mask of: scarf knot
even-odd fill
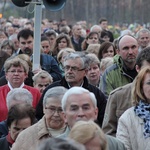
[[[144,128],[143,133],[145,138],[146,138],[150,137],[150,104],[146,103],[141,100],[140,100],[138,105],[136,107],[135,105],[134,111],[136,115],[142,119],[143,119],[144,123]]]

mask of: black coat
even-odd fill
[[[97,100],[97,106],[99,111],[98,112],[98,116],[97,120],[99,125],[102,126],[103,119],[106,105],[107,102],[103,93],[96,87],[88,83],[88,81],[86,77],[84,79],[84,83],[82,87],[94,93]],[[43,99],[45,94],[47,90],[53,87],[59,86],[63,86],[68,89],[69,89],[69,87],[64,77],[62,80],[55,82],[48,86],[44,91],[38,104],[36,108],[36,116],[38,120],[41,119],[44,114],[43,113]]]
[[[6,137],[2,137],[4,138],[0,138],[0,150],[10,150],[8,141],[7,141]]]

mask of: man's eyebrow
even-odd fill
[[[70,107],[77,107],[79,106],[75,104],[71,104]]]
[[[90,107],[90,104],[88,102],[87,104],[83,104],[82,107]]]

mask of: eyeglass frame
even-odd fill
[[[18,73],[20,74],[26,72],[22,70],[14,70],[8,71],[10,70],[6,71],[9,72],[13,74]]]
[[[53,107],[46,107],[45,105],[45,109],[49,110],[50,111],[52,115],[56,112],[59,114],[61,114],[63,111],[61,107],[61,110],[59,106],[59,108]]]
[[[71,69],[71,70],[75,72],[80,71],[86,70],[84,69],[86,68],[79,69],[78,67],[74,66],[69,66],[67,65],[62,68],[66,71],[67,71]],[[69,68],[66,68],[67,67]]]

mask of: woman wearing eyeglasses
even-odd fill
[[[67,89],[63,88],[65,87],[58,86],[48,90],[45,94],[43,101],[43,109],[44,115],[42,119],[37,122],[37,123],[30,127],[26,130],[21,133],[18,137],[15,143],[12,148],[12,150],[19,150],[23,149],[30,150],[36,149],[43,139],[46,139],[52,137],[56,137],[65,132],[66,130],[66,125],[64,119],[64,113],[63,115],[61,104],[61,100]]]

